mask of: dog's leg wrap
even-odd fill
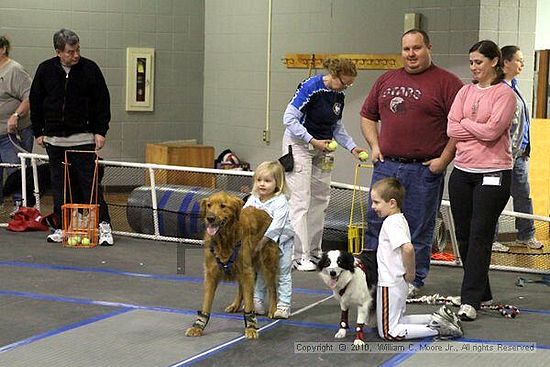
[[[364,324],[362,323],[358,323],[356,327],[356,335],[355,340],[359,340],[364,341],[365,339],[364,330],[363,332]]]
[[[340,325],[339,325],[341,329],[347,329],[349,328],[348,315],[348,310],[342,310],[341,313],[341,318]]]
[[[198,316],[196,321],[193,323],[193,327],[200,328],[198,329],[204,330],[209,320],[210,316],[210,314],[208,313],[204,313],[201,311],[197,311]]]
[[[251,328],[258,329],[256,315],[254,311],[253,311],[249,313],[244,312],[244,318],[245,328]]]

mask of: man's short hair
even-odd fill
[[[419,34],[421,35],[426,46],[429,46],[430,44],[430,39],[427,33],[428,32],[426,32],[420,29],[414,28],[405,32],[402,36],[402,38],[407,35],[410,34]]]
[[[64,51],[66,43],[73,46],[79,43],[79,38],[77,34],[71,30],[63,28],[58,31],[54,33],[53,42],[55,50]]]

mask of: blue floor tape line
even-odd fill
[[[197,314],[197,310],[179,309],[161,306],[148,306],[125,303],[94,300],[90,299],[71,297],[55,296],[44,294],[6,290],[0,290],[0,296],[7,296],[27,298],[38,300],[56,302],[98,306],[115,307],[152,311],[193,315]],[[210,317],[215,317],[242,320],[242,314],[232,314],[212,313]]]
[[[17,261],[0,261],[0,266],[9,267],[20,267],[37,269],[56,270],[64,271],[87,272],[108,274],[112,275],[136,277],[140,278],[166,281],[187,282],[201,284],[203,283],[203,277],[196,277],[177,275],[152,274],[144,273],[130,272],[107,268],[87,267],[81,267],[62,265],[55,265]],[[330,295],[333,293],[328,290],[299,288],[293,288],[293,292],[298,294],[319,295]],[[550,310],[524,309],[523,308],[519,310],[523,313],[543,314],[550,315]],[[234,286],[236,284],[232,282],[220,282],[220,284],[230,285]]]
[[[430,344],[435,341],[430,338],[425,338],[418,341],[414,340],[410,340],[411,343],[414,343],[410,351],[403,352],[396,355],[380,364],[380,367],[392,367],[398,365],[402,363],[406,360],[412,357],[416,354],[419,349],[418,347],[422,344]],[[490,340],[486,339],[463,338],[458,338],[460,339],[448,340],[448,342],[467,343],[492,344],[496,344],[512,346],[529,346],[533,343],[517,341]],[[537,350],[550,350],[550,345],[539,344],[535,345]]]
[[[187,315],[196,315],[198,311],[194,310],[173,308],[157,306],[148,306],[124,303],[100,301],[82,298],[57,296],[29,292],[25,292],[6,290],[0,290],[0,296],[6,296],[26,298],[45,301],[65,303],[72,303],[86,305],[113,307],[120,307],[125,309],[134,310],[138,309],[141,310],[182,314]],[[317,323],[295,320],[280,320],[286,325],[310,328],[320,328],[337,330],[337,324],[327,324]],[[218,318],[238,320],[242,320],[242,313],[231,314],[227,313],[212,313],[211,318]],[[262,322],[272,322],[269,318],[259,316],[258,320]],[[373,329],[366,328],[367,333]]]
[[[20,297],[46,301],[76,303],[86,305],[95,305],[113,307],[120,307],[120,309],[113,312],[93,317],[40,334],[31,337],[2,347],[0,347],[0,354],[18,347],[85,325],[137,309],[151,311],[175,313],[189,315],[196,315],[196,310],[179,309],[157,306],[147,306],[115,302],[101,301],[71,297],[54,296],[29,292],[25,292],[5,290],[0,290],[0,296]],[[258,321],[266,321],[269,323],[259,330],[267,330],[277,324],[282,325],[297,326],[309,328],[324,328],[337,329],[334,325],[305,322],[294,320],[278,320],[274,322],[261,316]],[[233,344],[240,341],[242,337],[239,337],[211,350],[205,351],[183,361],[177,363],[172,367],[179,367],[193,364],[205,358],[210,355],[218,353]],[[526,342],[505,341],[465,338],[461,338],[454,341],[459,342],[493,344],[499,343],[509,345],[522,345]],[[384,362],[381,366],[393,366],[402,362],[414,355],[414,352],[405,352],[397,355]],[[238,321],[242,321],[242,314],[211,313],[211,318],[217,318],[232,319]],[[536,349],[550,350],[550,345],[537,344]],[[430,338],[419,341],[410,341],[416,344],[431,342]],[[374,332],[374,329],[368,328],[365,332]]]
[[[521,346],[519,345],[529,346],[533,343],[529,342],[509,341],[490,340],[486,339],[466,338],[461,338],[457,341],[468,343],[492,344],[497,344],[515,346]],[[550,350],[550,345],[538,344],[537,344],[536,348],[539,349]]]
[[[101,315],[96,316],[57,328],[13,343],[0,347],[0,354],[10,351],[14,349],[37,341],[52,336],[83,326],[102,320],[110,318],[127,312],[132,311],[132,309],[128,308],[122,308],[122,309],[111,312]]]
[[[170,367],[178,367],[189,366],[204,360],[209,357],[216,354],[221,352],[231,347],[235,344],[242,342],[246,340],[244,336],[240,336],[231,340],[220,345],[201,352],[193,356],[169,366]],[[276,320],[262,327],[257,331],[260,333],[270,329],[278,325],[280,325],[282,320]]]
[[[130,272],[107,268],[87,267],[82,267],[63,265],[55,265],[45,264],[14,261],[0,261],[0,266],[9,267],[20,267],[36,269],[56,270],[82,272],[101,273],[113,275],[127,276],[151,279],[200,283],[204,282],[202,277],[193,277],[177,275],[150,274],[144,273]]]
[[[400,353],[383,362],[379,367],[392,367],[400,364],[406,360],[414,356],[417,353],[414,350],[418,350],[418,346],[421,344],[429,343],[432,341],[429,337],[421,340],[410,340],[411,343],[414,343],[412,349],[413,351],[407,351],[407,352]]]
[[[101,301],[83,298],[55,296],[45,294],[7,290],[0,290],[0,296],[5,296],[27,298],[37,300],[55,302],[97,306],[118,307],[126,309],[151,311],[182,314],[185,315],[197,315],[197,310],[171,308],[162,306],[149,306],[125,303],[115,302]],[[242,321],[243,319],[242,313],[236,313],[232,314],[226,313],[211,313],[211,318],[218,318],[238,320]],[[273,321],[266,317],[258,317],[258,321]],[[312,327],[313,323],[303,322],[303,327]],[[285,322],[291,322],[297,326],[300,322],[298,321],[293,321],[285,320]]]
[[[9,267],[20,267],[38,269],[83,272],[100,273],[112,275],[126,276],[157,280],[181,282],[203,283],[203,278],[178,275],[171,275],[153,274],[130,272],[107,268],[87,267],[81,267],[62,265],[55,265],[35,263],[16,261],[0,261],[0,266]],[[293,288],[293,293],[316,295],[329,295],[333,293],[328,290],[305,289],[301,288]],[[235,285],[235,282],[220,282],[220,284],[231,285]]]

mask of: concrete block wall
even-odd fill
[[[205,40],[204,141],[219,150],[230,148],[254,166],[264,160],[275,159],[281,154],[282,114],[298,83],[311,74],[305,69],[286,69],[281,60],[285,53],[400,53],[400,37],[403,31],[404,13],[413,12],[422,14],[422,28],[428,31],[432,39],[434,62],[458,75],[466,82],[470,82],[468,49],[481,38],[495,35],[511,42],[514,34],[529,56],[534,38],[534,18],[537,0],[411,0],[407,1],[339,0],[273,0],[272,37],[270,105],[269,118],[271,143],[266,145],[262,140],[262,132],[266,128],[267,78],[266,70],[268,1],[238,0],[230,2],[219,0],[208,0],[206,6]],[[359,146],[366,146],[359,127],[359,110],[373,82],[384,71],[360,71],[354,86],[346,91],[346,105],[343,117],[344,124]],[[348,153],[338,149],[336,156],[336,166],[332,176],[334,180],[348,182],[353,181],[353,164]],[[530,89],[532,62],[529,58],[523,77],[526,91]],[[516,27],[503,23],[511,14],[518,14]]]
[[[229,147],[254,166],[263,161],[277,159],[281,154],[281,143],[283,132],[282,115],[299,82],[310,75],[307,69],[287,69],[282,60],[285,53],[400,53],[400,38],[403,28],[404,8],[408,2],[398,0],[378,1],[352,0],[273,0],[270,107],[269,118],[271,129],[269,145],[262,141],[262,133],[266,126],[267,42],[267,30],[268,14],[267,1],[241,0],[228,2],[223,0],[208,0],[206,6],[205,41],[204,142],[214,146],[217,152]],[[346,104],[343,117],[345,126],[358,145],[365,146],[359,125],[359,110],[373,82],[383,71],[360,71],[354,85],[346,91]],[[338,148],[333,178],[338,181],[353,182],[353,165],[350,154]],[[323,73],[321,69],[311,73]]]
[[[532,62],[530,48],[534,38],[535,0],[388,0],[383,2],[371,0],[273,0],[270,106],[269,115],[271,143],[262,142],[262,133],[266,126],[267,85],[267,1],[247,0],[71,0],[3,0],[0,4],[0,33],[9,35],[13,45],[12,56],[33,74],[39,62],[54,55],[51,38],[54,31],[62,27],[73,28],[81,37],[83,54],[97,61],[104,72],[112,95],[113,119],[104,154],[106,158],[134,161],[143,161],[145,142],[193,138],[215,147],[217,151],[229,147],[254,165],[264,160],[277,158],[281,152],[282,114],[298,83],[309,75],[309,71],[286,69],[281,60],[285,53],[399,53],[404,13],[412,12],[422,13],[423,27],[431,34],[435,62],[469,81],[467,48],[482,37],[499,37],[498,42],[518,42],[526,54],[527,66],[522,79],[522,90],[530,89]],[[154,47],[156,51],[155,112],[125,112],[125,47]],[[347,91],[344,124],[359,145],[365,146],[359,127],[359,110],[373,82],[384,71],[360,71],[355,85]],[[352,182],[350,154],[338,150],[334,180]]]
[[[12,44],[11,57],[19,62],[33,75],[39,63],[55,55],[52,43],[53,33],[63,27],[73,29],[80,36],[82,54],[98,63],[104,74],[111,94],[112,112],[111,128],[107,137],[107,143],[101,154],[108,159],[143,162],[145,143],[179,139],[202,139],[204,40],[204,0],[1,0],[0,5],[0,34],[7,34]],[[151,47],[156,49],[155,80],[155,107],[153,112],[125,112],[126,47]],[[39,147],[36,152],[43,152]]]
[[[534,95],[530,92],[533,88],[536,18],[537,0],[480,0],[480,14],[479,39],[491,39],[501,47],[508,45],[516,45],[520,47],[524,55],[525,66],[523,71],[518,78],[520,82],[520,89],[525,93],[523,93],[530,106]]]
[[[451,0],[439,1],[417,0],[419,1],[410,1],[410,12],[420,13],[422,17],[421,27],[429,33],[433,45],[432,54],[434,62],[458,75],[465,82],[469,82],[471,74],[469,70],[467,53],[470,47],[479,40],[480,15],[479,14],[480,0],[463,0],[455,1]]]

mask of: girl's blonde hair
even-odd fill
[[[284,169],[281,164],[277,161],[266,161],[257,166],[253,178],[253,184],[252,193],[256,195],[258,194],[257,187],[257,177],[267,175],[271,175],[275,178],[276,188],[274,194],[277,195],[282,193],[285,194],[287,193],[287,186],[285,180]]]

